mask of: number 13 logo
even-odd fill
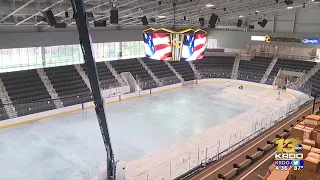
[[[295,152],[295,147],[298,143],[297,139],[291,138],[289,138],[285,140],[284,139],[280,139],[276,141],[277,146],[278,144],[277,151],[279,153],[283,152],[287,153],[291,153]],[[286,143],[287,145],[287,147],[283,147]]]

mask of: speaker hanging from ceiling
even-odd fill
[[[94,17],[93,12],[86,12],[87,19],[88,18],[93,18]]]
[[[209,23],[209,27],[211,28],[215,28],[216,23],[219,17],[219,16],[213,13],[210,18]]]
[[[254,29],[254,25],[249,25],[249,29]]]
[[[57,23],[53,26],[55,26],[55,28],[66,28],[67,27],[66,23]]]
[[[141,17],[141,21],[143,25],[148,25],[148,20],[146,16],[142,16],[144,17]]]
[[[46,20],[46,22],[51,26],[55,26],[53,25],[57,24],[56,20],[51,10],[47,10],[47,11],[42,12],[45,20]]]
[[[205,27],[204,26],[205,19],[203,18],[199,18],[199,22],[201,27]]]
[[[112,8],[110,11],[110,24],[118,24],[118,9]]]
[[[94,27],[106,27],[106,20],[96,20],[98,21],[94,21]]]
[[[156,21],[156,19],[154,18],[150,18],[150,22],[155,23]]]
[[[65,11],[65,18],[68,18],[69,16],[69,15],[68,11]]]
[[[260,22],[258,22],[259,25],[264,28],[268,22],[268,20],[264,19]]]
[[[239,19],[238,18],[237,27],[241,27],[242,25],[242,21],[243,20]]]

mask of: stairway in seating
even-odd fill
[[[121,86],[125,86],[128,85],[127,82],[125,82],[115,70],[112,66],[109,61],[106,61],[104,62],[110,71],[121,85]]]
[[[320,63],[316,63],[316,65],[309,71],[301,77],[298,79],[297,80],[290,88],[293,89],[298,90],[300,86],[304,85],[314,74],[320,70]]]
[[[41,68],[37,69],[38,74],[47,90],[56,107],[56,108],[60,108],[64,107],[63,104],[59,98],[57,93],[53,87],[53,86],[50,81],[44,70]]]
[[[199,79],[201,78],[201,75],[200,74],[192,62],[194,61],[188,61],[189,64],[194,73],[196,78]]]
[[[168,61],[164,61],[167,65],[174,73],[182,83],[185,83],[184,79],[182,77],[172,66]]]
[[[143,61],[141,58],[137,58],[137,59],[141,65],[145,68],[145,71],[146,69],[148,73],[157,84],[159,86],[163,86],[163,85],[155,75],[150,69]]]
[[[233,66],[233,71],[232,69],[231,77],[229,78],[233,79],[237,79],[238,72],[241,56],[239,55],[238,54],[235,58]]]
[[[266,71],[262,78],[261,79],[260,83],[264,84],[268,78],[271,72],[278,60],[278,58],[279,57],[275,56],[274,57],[270,64],[269,65],[269,66]]]
[[[2,102],[4,105],[5,110],[7,114],[10,119],[13,118],[18,117],[18,115],[13,105],[9,95],[8,96],[8,92],[7,92],[1,79],[0,80],[0,98]]]
[[[79,64],[76,64],[74,65],[81,77],[87,86],[90,90],[91,91],[92,91],[89,79],[83,69]]]

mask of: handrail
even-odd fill
[[[299,75],[295,80],[290,86],[290,87],[294,87],[297,83],[298,81],[299,83],[299,81],[303,76],[304,78],[305,73],[306,75],[306,70],[304,70],[304,71],[299,74]]]
[[[250,139],[249,137],[255,137],[256,132],[258,136],[261,132],[262,131],[267,129],[263,128],[262,128],[251,134],[246,138],[231,146],[223,151],[220,152],[215,156],[211,158],[208,158],[210,161],[203,163],[201,161],[201,164],[186,172],[182,174],[173,180],[184,180],[188,179],[205,168],[209,165],[220,159],[225,156],[221,156],[221,155],[231,149],[232,151],[236,150],[237,149],[232,149],[233,148],[237,145],[240,145],[236,148],[239,148],[243,146],[247,143],[248,143]],[[313,102],[313,100],[309,100],[307,101],[301,105],[300,105],[298,109],[304,108],[312,103],[313,103],[313,107],[316,101]],[[291,111],[286,114],[286,118],[292,118],[292,116],[294,112],[292,111]],[[269,129],[277,125],[276,122],[274,125],[269,128]],[[245,142],[242,144],[240,143]],[[296,110],[295,112],[297,112]]]
[[[220,152],[216,155],[211,158],[209,158],[205,159],[206,162],[201,161],[201,162],[202,163],[197,166],[186,172],[175,178],[173,179],[176,180],[185,179],[200,171],[208,165],[220,159],[226,155],[226,154],[225,153],[230,151],[230,150],[234,151],[236,149],[234,149],[235,147],[239,148],[243,146],[247,143],[248,143],[250,139],[252,139],[258,135],[266,129],[264,127],[260,129],[251,134],[245,138],[236,143],[231,146]],[[223,155],[224,153],[225,155]]]

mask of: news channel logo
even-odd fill
[[[303,147],[299,142],[298,144],[298,140],[294,138],[289,138],[287,139],[280,139],[276,141],[277,146],[278,144],[277,151],[275,152],[280,153],[301,153],[303,148]]]
[[[302,153],[303,148],[302,144],[299,143],[295,145],[295,151],[298,153]]]
[[[275,160],[274,163],[276,166],[304,166],[304,160]]]
[[[302,38],[302,44],[320,44],[320,39],[316,38]]]
[[[283,162],[281,161],[276,163],[285,163],[288,165],[293,165],[287,163],[291,163],[295,162],[294,160],[300,160],[301,160],[304,158],[302,153],[303,147],[298,141],[298,140],[293,138],[289,138],[287,139],[279,139],[276,143],[278,146],[275,156],[275,160],[288,160]],[[292,160],[294,161],[291,162],[290,160]],[[284,165],[286,164],[281,164]]]

